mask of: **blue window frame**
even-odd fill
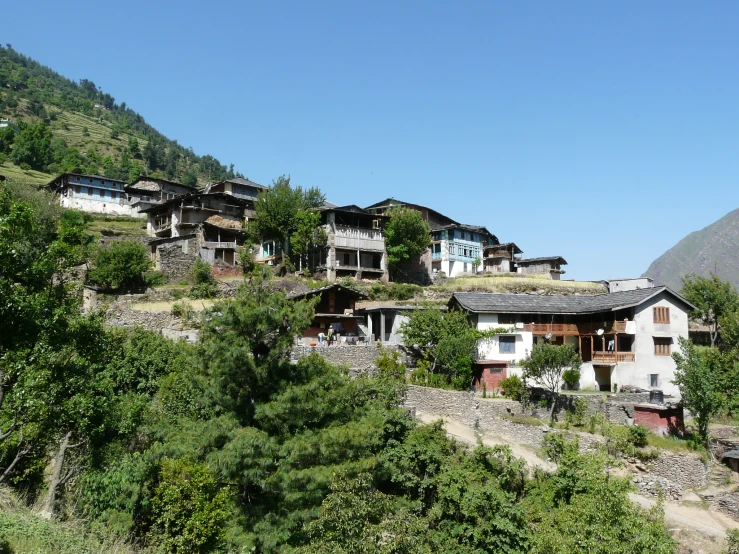
[[[499,354],[515,354],[515,336],[501,336],[499,339]]]

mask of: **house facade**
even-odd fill
[[[330,285],[303,293],[290,294],[289,298],[297,300],[320,297],[310,327],[304,331],[300,342],[305,345],[317,346],[319,342],[319,334],[328,335],[328,329],[331,328],[337,344],[352,343],[366,339],[359,323],[364,317],[355,313],[356,301],[368,299],[363,293],[338,285]]]
[[[688,338],[688,313],[693,307],[688,301],[666,287],[656,287],[591,296],[544,296],[520,294],[455,293],[449,303],[449,307],[467,311],[479,330],[504,328],[508,330],[478,344],[478,366],[503,371],[503,375],[520,374],[518,362],[529,355],[534,345],[541,341],[548,341],[554,344],[571,344],[582,356],[580,388],[609,391],[626,384],[647,390],[658,389],[669,395],[679,396],[678,388],[672,383],[676,365],[671,355],[678,346],[679,338]]]
[[[560,256],[551,256],[547,257],[543,257],[515,260],[516,272],[522,275],[536,275],[547,276],[554,280],[559,280],[561,275],[565,273],[561,266],[567,265],[566,260]]]
[[[152,238],[149,243],[151,256],[157,269],[165,273],[173,280],[186,276],[198,257],[214,266],[214,274],[239,274],[237,249],[243,245],[245,220],[253,213],[253,203],[222,193],[198,193],[176,198],[142,210],[147,215],[147,232]]]
[[[320,252],[320,258],[315,270],[326,272],[326,277],[330,282],[345,276],[366,279],[375,279],[387,281],[387,267],[385,241],[382,229],[387,218],[383,216],[373,215],[355,205],[325,208],[321,212],[321,224],[327,236],[326,248]]]
[[[247,179],[241,178],[233,178],[206,186],[206,192],[211,193],[215,193],[219,192],[237,197],[241,199],[255,201],[260,191],[267,190],[268,187],[255,183]]]
[[[127,200],[123,181],[108,178],[103,176],[71,173],[63,173],[42,187],[50,190],[58,195],[60,207],[79,210],[90,213],[114,215],[135,216],[136,212],[132,209]]]
[[[510,242],[508,243],[487,245],[483,246],[482,270],[486,272],[495,273],[510,273],[516,271],[516,262],[520,260],[520,256],[524,252],[514,243]]]
[[[150,177],[140,177],[132,183],[125,186],[128,204],[138,217],[146,217],[146,213],[142,213],[141,211],[158,204],[196,192],[195,188],[175,182],[163,179]]]
[[[447,277],[455,277],[466,274],[478,272],[484,270],[482,265],[484,248],[499,243],[498,239],[484,227],[461,224],[450,224],[432,232],[431,259],[431,268],[433,273],[443,272]],[[480,264],[475,266],[476,260]]]

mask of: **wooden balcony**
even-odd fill
[[[635,354],[632,352],[604,352],[593,352],[592,361],[594,363],[610,363],[635,362]]]
[[[225,242],[203,241],[203,247],[207,248],[220,249],[236,249],[237,245],[236,242]]]
[[[334,232],[334,247],[341,249],[345,249],[369,251],[384,252],[385,248],[384,238],[381,230],[363,228],[357,228],[341,225],[335,225]]]
[[[626,322],[622,321],[613,321],[615,322],[595,323],[562,323],[540,324],[524,324],[523,330],[538,335],[545,335],[550,333],[553,335],[568,335],[572,336],[589,335],[596,335],[599,329],[603,329],[604,334],[623,333],[626,329]]]

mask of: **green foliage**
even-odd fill
[[[206,262],[198,258],[191,269],[190,276],[193,285],[188,294],[190,298],[197,299],[207,299],[216,297],[218,291],[212,271],[212,267]]]
[[[422,287],[413,284],[399,283],[385,284],[377,282],[372,284],[369,291],[369,295],[372,300],[407,300],[412,298],[422,291]]]
[[[157,287],[165,285],[167,282],[167,278],[165,274],[160,271],[149,270],[151,271],[146,271],[143,275],[143,281],[147,287]]]
[[[524,382],[516,375],[511,375],[500,381],[500,387],[502,390],[505,397],[521,402],[525,402],[529,396],[529,392]]]
[[[420,384],[465,390],[472,385],[472,363],[475,358],[477,349],[477,341],[501,329],[489,330],[481,333],[470,323],[466,314],[456,310],[444,311],[436,309],[414,310],[409,316],[408,321],[403,324],[400,331],[404,338],[404,344],[408,345],[419,353],[423,362],[414,373],[414,381]]]
[[[375,364],[380,371],[382,375],[396,380],[405,382],[406,366],[401,360],[401,355],[399,351],[386,348],[384,348],[378,343],[379,354],[375,359]]]
[[[677,385],[680,392],[683,405],[692,413],[696,423],[700,441],[703,445],[707,445],[708,437],[708,425],[712,416],[718,413],[723,406],[724,401],[720,390],[720,371],[716,364],[717,358],[711,352],[696,346],[686,339],[679,338],[680,352],[672,354],[676,364],[676,368],[673,382]]]
[[[722,281],[717,275],[711,274],[710,278],[693,275],[683,277],[683,286],[681,294],[698,309],[690,313],[691,317],[709,326],[712,347],[716,342],[720,326],[720,321],[723,316],[739,309],[739,294],[730,283]]]
[[[140,243],[132,241],[113,241],[108,246],[99,249],[94,260],[94,268],[89,272],[88,277],[94,283],[115,290],[131,290],[147,286],[144,275],[150,268],[152,263],[145,247]]]
[[[161,467],[158,483],[152,499],[152,528],[149,534],[149,540],[165,552],[188,554],[195,554],[211,551],[222,546],[224,533],[224,523],[230,515],[229,504],[229,495],[226,489],[220,488],[206,466],[202,464],[193,464],[183,460],[163,460]]]
[[[306,252],[315,239],[320,242],[320,236],[314,235],[312,224],[320,221],[320,215],[315,211],[325,203],[325,196],[316,188],[304,189],[291,186],[289,177],[282,176],[273,181],[268,190],[261,192],[255,204],[255,216],[249,221],[248,231],[252,241],[256,243],[265,240],[275,240],[280,244],[285,254],[290,254],[292,245],[298,247],[297,252],[301,254]]]
[[[563,376],[563,372],[568,369],[577,372],[579,382],[579,371],[582,361],[579,353],[569,344],[555,345],[548,343],[535,344],[530,355],[520,363],[524,370],[524,379],[531,379],[540,383],[554,395],[558,392]],[[554,408],[556,403],[552,402],[550,417],[554,419]]]
[[[635,447],[640,448],[647,446],[648,442],[649,430],[645,427],[641,425],[635,425],[629,428],[629,437],[631,442]]]
[[[430,228],[419,212],[406,207],[398,207],[387,211],[390,218],[384,229],[386,249],[389,263],[393,265],[401,264],[413,260],[425,252],[431,243]]]
[[[19,125],[20,130],[19,134],[15,137],[11,154],[11,158],[17,165],[27,164],[29,169],[44,170],[48,164],[52,161],[52,151],[51,147],[52,133],[51,128],[44,121],[40,121],[32,124],[23,124]]]
[[[567,386],[571,390],[575,389],[580,380],[581,374],[580,369],[574,369],[570,368],[565,370],[562,374],[562,379]]]
[[[15,139],[15,130],[12,126],[8,126],[0,129],[0,153],[5,154],[9,154]]]
[[[726,554],[739,554],[739,530],[735,529],[727,530],[726,538],[727,546]]]

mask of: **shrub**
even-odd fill
[[[132,241],[114,241],[109,246],[99,249],[95,257],[93,270],[89,272],[89,277],[92,282],[111,289],[131,289],[146,286],[144,275],[151,267],[151,261],[145,248],[142,244]]]
[[[191,305],[187,302],[177,302],[172,305],[171,311],[172,315],[188,320],[190,319],[194,311]]]
[[[191,279],[194,285],[209,283],[214,283],[215,281],[212,271],[212,266],[201,259],[197,259],[190,272]]]
[[[401,360],[401,356],[398,351],[384,348],[378,343],[379,354],[375,360],[375,364],[382,374],[384,376],[399,380],[405,380],[406,365]]]
[[[193,286],[190,290],[188,296],[193,299],[208,299],[215,298],[218,291],[217,286],[213,283],[201,283]]]
[[[632,444],[636,447],[643,447],[647,446],[649,430],[645,427],[641,425],[635,425],[629,428],[629,438]]]
[[[144,281],[148,287],[153,287],[162,286],[166,284],[167,280],[166,276],[160,271],[151,271],[151,270],[144,273],[143,277]]]
[[[575,389],[580,380],[581,374],[580,370],[571,368],[566,370],[562,374],[562,378],[565,383],[570,390]]]
[[[7,160],[7,155],[4,153],[0,153],[0,165],[4,165]]]
[[[523,381],[516,375],[512,375],[500,381],[500,388],[503,390],[503,394],[506,398],[510,398],[522,402],[528,398],[528,391]]]
[[[30,165],[27,163],[24,162],[19,165],[20,169],[24,171],[29,171],[32,169]]]

